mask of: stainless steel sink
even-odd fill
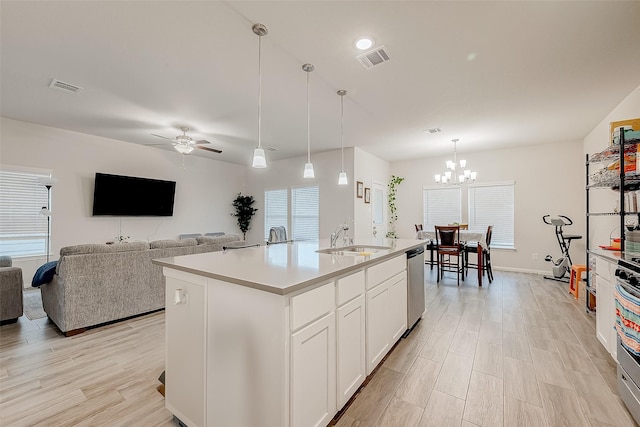
[[[367,256],[384,251],[391,249],[391,247],[385,246],[373,246],[355,245],[343,247],[331,248],[317,250],[316,252],[320,253],[336,255],[349,256]]]

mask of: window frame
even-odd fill
[[[316,184],[314,185],[303,185],[284,187],[273,188],[264,190],[264,232],[265,240],[269,240],[269,233],[271,225],[268,223],[269,211],[267,207],[267,193],[274,191],[286,191],[286,222],[287,238],[293,240],[319,240],[320,218],[320,186]],[[315,216],[317,223],[317,237],[306,239],[301,239],[294,229],[295,225],[294,200],[294,194],[298,189],[315,188],[317,192],[317,211]]]
[[[473,184],[469,185],[467,192],[468,201],[467,204],[469,229],[472,231],[486,233],[488,225],[493,225],[491,248],[506,249],[516,249],[515,224],[515,181],[503,181],[499,182]],[[505,200],[507,209],[505,214],[504,204],[500,214],[493,218],[488,220],[477,221],[477,204],[475,202],[476,196],[475,191],[478,189],[498,188],[496,187],[507,187],[511,189],[509,196],[511,200]],[[495,200],[488,204],[494,207],[498,205],[499,202]],[[505,230],[503,226],[507,225]],[[476,212],[472,212],[474,208]]]
[[[423,195],[423,229],[426,231],[435,231],[435,225],[445,225],[456,222],[461,224],[462,220],[462,192],[460,186],[450,185],[446,185],[442,186],[423,186],[422,197]],[[457,220],[453,218],[447,219],[442,221],[438,220],[433,224],[428,221],[427,204],[428,199],[427,194],[428,192],[437,191],[445,191],[447,190],[457,190],[458,194],[457,207],[459,216]]]
[[[48,190],[41,180],[52,180],[52,173],[51,169],[42,169],[0,164],[0,202],[3,206],[0,216],[0,255],[7,255],[13,258],[41,257],[46,256],[47,242],[50,237],[50,229],[52,218],[41,214],[41,208],[46,207],[52,210],[52,192]],[[22,182],[23,186],[18,186],[18,182]],[[18,193],[23,197],[15,197]],[[12,183],[16,186],[8,185]]]

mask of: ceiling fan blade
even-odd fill
[[[152,134],[150,135],[165,139],[173,141],[174,140],[173,138],[169,138],[161,135],[156,134]]]
[[[195,144],[199,145],[204,144],[212,144],[209,141],[205,140],[199,140],[195,141]]]
[[[217,149],[203,146],[199,145],[196,145],[195,148],[196,148],[209,151],[216,153],[222,153],[222,150]]]

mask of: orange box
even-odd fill
[[[610,145],[614,145],[614,132],[621,127],[626,127],[630,126],[632,130],[636,131],[640,131],[640,117],[635,119],[629,119],[620,121],[610,122]]]

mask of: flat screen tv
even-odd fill
[[[173,216],[173,211],[176,182],[172,181],[159,180],[136,177],[96,173],[93,206],[93,216]]]

